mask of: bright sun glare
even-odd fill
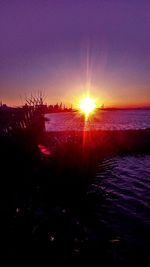
[[[90,113],[96,108],[96,104],[95,104],[94,100],[89,97],[86,97],[84,98],[79,102],[78,107],[81,111],[81,112],[85,113],[86,116],[90,115],[88,114]]]

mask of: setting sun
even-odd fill
[[[86,116],[90,115],[88,114],[90,113],[96,108],[96,104],[95,104],[94,100],[89,97],[86,97],[82,99],[78,105],[78,107],[81,111],[81,112],[85,113]]]

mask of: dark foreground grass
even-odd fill
[[[78,263],[91,264],[98,262],[99,266],[105,260],[105,264],[112,263],[118,264],[127,263],[135,263],[135,256],[131,255],[127,255],[123,259],[121,252],[124,248],[124,244],[118,244],[117,241],[110,242],[113,238],[113,234],[107,230],[104,226],[100,226],[94,209],[95,205],[101,203],[105,194],[100,187],[98,191],[92,191],[92,183],[100,164],[104,158],[119,154],[132,153],[149,153],[150,149],[150,130],[140,131],[89,132],[85,133],[81,132],[41,133],[25,129],[14,133],[1,136],[0,141],[1,181],[2,225],[1,229],[2,243],[6,253],[7,253],[16,260],[20,254],[23,260],[31,255],[35,260],[41,258],[48,261],[48,264],[68,264],[71,266]]]

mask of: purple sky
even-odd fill
[[[47,102],[63,101],[67,103],[73,103],[89,89],[92,96],[98,99],[100,104],[111,105],[150,104],[150,0],[31,0],[0,0],[0,99],[9,104],[21,104],[21,98],[23,99],[26,94],[33,93],[40,89],[44,89],[47,96]]]

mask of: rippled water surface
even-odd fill
[[[103,165],[100,165],[100,171],[97,175],[95,183],[96,187],[102,186],[102,187],[106,193],[106,197],[102,205],[98,205],[96,208],[99,220],[103,224],[114,233],[113,238],[119,242],[123,243],[126,247],[125,251],[127,253],[130,251],[135,253],[139,253],[145,257],[150,259],[149,255],[150,243],[150,155],[136,156],[129,156],[117,157],[104,161]]]
[[[83,115],[77,112],[57,113],[46,114],[45,116],[46,120],[46,130],[48,131],[52,131],[75,130],[84,130],[84,126],[87,131],[90,128],[98,130],[112,130],[143,129],[150,128],[150,110],[117,110],[115,111],[97,111],[92,117],[91,116],[89,121],[85,126]]]

